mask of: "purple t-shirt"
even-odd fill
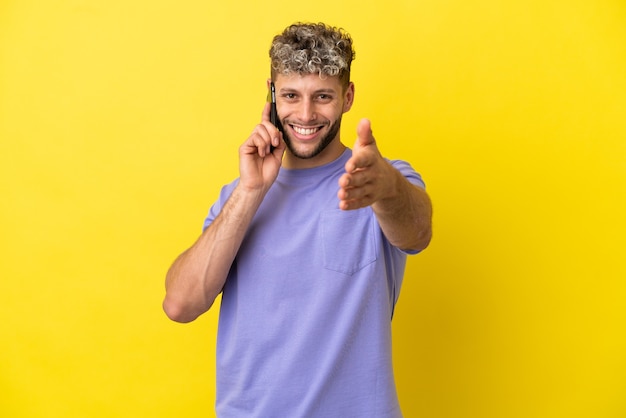
[[[343,211],[338,208],[338,181],[351,154],[349,148],[335,161],[323,166],[304,170],[281,169],[254,218],[231,269],[222,293],[217,344],[217,389],[216,412],[220,418],[322,417],[397,418],[402,416],[397,399],[392,367],[391,348],[391,320],[400,289],[406,260],[406,253],[392,246],[385,238],[370,207],[352,211]],[[205,221],[205,228],[215,219],[236,185],[235,181],[224,188]],[[413,184],[424,186],[420,176],[405,161],[389,161]]]

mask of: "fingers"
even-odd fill
[[[371,122],[367,119],[362,119],[357,126],[357,137],[353,149],[352,155],[345,165],[345,173],[339,178],[339,186],[338,197],[340,201],[339,205],[341,209],[346,210],[358,209],[373,204],[377,198],[382,193],[381,189],[384,183],[381,177],[384,173],[384,167],[380,166],[383,161],[382,157],[379,152],[374,138],[372,133]]]
[[[372,155],[370,155],[363,153],[357,153],[353,151],[353,156],[349,159],[345,165],[345,171],[348,173],[354,173],[359,170],[364,169],[372,165],[373,161]]]
[[[352,172],[347,172],[342,175],[339,180],[339,189],[337,194],[340,209],[345,210],[350,210],[357,209],[371,205],[374,201],[373,197],[374,187],[374,183],[369,169],[359,169]]]
[[[257,153],[260,157],[264,157],[269,154],[271,149],[270,144],[270,136],[264,126],[260,124],[256,127],[254,132],[250,139],[252,143],[250,147],[252,152],[255,148]]]
[[[339,180],[339,185],[338,198],[342,201],[348,201],[362,199],[372,196],[376,189],[375,187],[377,183],[373,173],[368,172],[368,170],[360,170],[354,173],[344,173]]]
[[[272,147],[275,149],[281,149],[281,140],[280,133],[273,125],[259,124],[255,128],[252,134],[249,138],[246,144],[249,153],[257,152],[260,157],[264,157],[272,152]],[[284,148],[283,144],[282,148]]]
[[[337,195],[339,199],[339,208],[343,210],[350,210],[357,209],[371,205],[375,202],[374,188],[372,184],[367,183],[362,186],[354,187],[340,187]],[[341,178],[340,183],[345,179]]]
[[[272,153],[272,147],[279,150],[279,154],[285,148],[282,140],[282,135],[278,129],[270,122],[270,104],[266,102],[262,114],[262,120],[254,129],[252,133],[242,148],[246,154],[250,154],[257,153],[260,157],[264,157]]]

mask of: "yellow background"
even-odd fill
[[[369,116],[379,144],[386,157],[408,159],[424,176],[435,205],[435,236],[430,249],[410,261],[394,323],[394,355],[399,394],[406,417],[451,418],[626,417],[626,3],[622,0],[479,0],[260,2],[76,0],[55,1],[3,0],[0,4],[0,333],[0,417],[211,417],[214,399],[214,351],[217,310],[186,326],[169,322],[161,310],[164,274],[174,257],[193,242],[221,185],[237,175],[237,149],[259,119],[264,100],[270,38],[295,20],[323,21],[346,28],[355,40],[356,104],[344,119],[343,140],[352,145],[356,121]]]

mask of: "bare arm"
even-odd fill
[[[180,322],[191,322],[210,308],[223,287],[229,270],[240,246],[251,220],[263,197],[261,193],[247,193],[238,187],[234,191],[220,213],[211,225],[206,229],[193,246],[181,254],[174,262],[166,275],[166,295],[163,305],[166,314],[173,320]]]
[[[412,184],[405,178],[380,155],[373,137],[369,120],[362,120],[357,129],[357,138],[351,159],[346,163],[346,172],[339,180],[339,189],[340,209],[351,210],[371,205],[385,236],[395,246],[405,250],[423,250],[428,246],[432,233],[431,227],[432,209],[431,202],[425,190]]]
[[[263,119],[239,150],[240,158],[240,178],[239,183],[217,217],[192,246],[178,257],[168,271],[166,278],[166,294],[163,304],[164,310],[170,319],[179,322],[190,322],[209,309],[224,286],[228,273],[254,215],[278,173],[285,147],[279,132],[269,121],[269,105],[265,105]],[[276,147],[270,154],[270,143]]]

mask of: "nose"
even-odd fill
[[[316,119],[315,106],[311,99],[307,98],[301,102],[301,105],[299,109],[298,116],[302,122],[308,122],[312,121]]]

